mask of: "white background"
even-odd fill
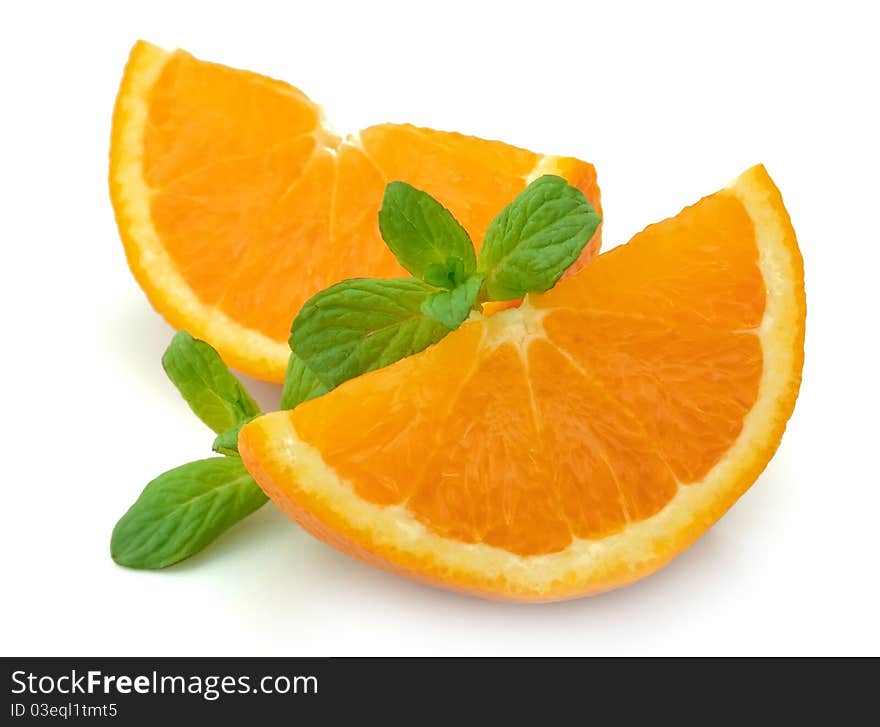
[[[869,3],[599,3],[509,2],[494,8],[475,2],[239,3],[5,3],[0,11],[0,199],[2,327],[2,583],[0,647],[5,654],[249,654],[765,654],[880,653],[877,555],[880,532],[878,325],[880,277],[877,20]],[[208,453],[213,435],[184,406],[158,363],[173,331],[150,307],[127,269],[107,193],[107,154],[112,105],[129,47],[137,38],[291,81],[315,98],[343,132],[389,119],[497,138],[546,153],[576,155],[596,163],[603,192],[606,249],[720,187],[753,163],[763,161],[783,192],[805,258],[809,314],[803,389],[782,446],[755,486],[705,537],[663,571],[627,589],[585,600],[542,606],[496,604],[434,590],[369,568],[316,541],[268,506],[202,554],[165,572],[137,572],[115,567],[107,551],[112,526],[152,476]],[[277,409],[278,388],[252,384],[263,406]]]

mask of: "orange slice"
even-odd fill
[[[503,143],[404,125],[378,125],[342,139],[330,130],[319,107],[293,86],[261,76],[201,61],[182,51],[168,52],[140,41],[132,49],[114,111],[110,159],[110,191],[129,265],[154,307],[173,325],[213,344],[228,364],[254,377],[282,382],[289,353],[287,341],[292,320],[308,297],[336,282],[351,277],[395,277],[405,274],[381,239],[376,218],[387,181],[403,180],[425,190],[449,208],[479,246],[489,222],[528,182],[544,173],[556,173],[581,189],[597,210],[601,209],[594,166],[574,159],[539,155]],[[597,231],[575,268],[597,252],[601,240]]]
[[[529,296],[521,307],[469,322],[426,351],[356,379],[294,409],[265,415],[242,428],[239,448],[248,469],[276,504],[317,537],[370,563],[441,586],[495,598],[533,600],[570,598],[624,585],[653,572],[694,542],[755,480],[776,449],[797,397],[802,367],[805,311],[802,259],[780,194],[762,167],[754,167],[728,187],[639,234],[627,244],[601,256],[545,294]]]

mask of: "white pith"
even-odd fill
[[[545,155],[539,159],[534,168],[524,178],[526,185],[527,185],[544,175],[551,175],[564,176],[559,163],[561,158],[557,156]]]

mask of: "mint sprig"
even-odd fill
[[[181,331],[175,335],[162,358],[162,364],[169,378],[198,417],[218,434],[213,449],[227,456],[194,461],[171,470],[152,480],[114,528],[111,538],[111,556],[121,566],[150,569],[166,567],[197,553],[230,527],[263,505],[268,499],[246,470],[237,453],[238,433],[242,425],[261,413],[256,403],[240,382],[231,373],[218,354],[209,344]]]
[[[546,175],[532,183],[490,223],[478,258],[466,231],[445,207],[425,193],[401,181],[388,184],[379,216],[381,234],[402,266],[415,277],[395,279],[351,278],[309,298],[293,322],[289,342],[291,350],[280,406],[286,410],[328,392],[346,381],[423,350],[460,326],[484,302],[509,300],[552,287],[593,235],[601,220],[583,194],[560,177]],[[210,345],[182,331],[173,338],[161,363],[195,414],[217,434],[212,449],[223,456],[188,463],[154,478],[112,531],[111,555],[119,564],[136,568],[164,568],[196,553],[268,500],[237,456],[240,427],[261,413],[255,402]]]
[[[490,225],[478,259],[466,231],[446,208],[427,194],[401,181],[388,184],[379,214],[380,231],[399,263],[415,277],[389,280],[363,278],[344,281],[325,290],[308,300],[293,323],[289,342],[292,354],[282,406],[289,409],[309,397],[301,393],[303,376],[323,394],[347,380],[419,352],[459,327],[485,301],[506,301],[549,289],[578,257],[601,221],[582,192],[558,176],[544,175],[532,183],[509,204]]]

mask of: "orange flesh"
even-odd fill
[[[289,415],[299,437],[319,450],[325,462],[371,503],[404,506],[432,532],[466,543],[485,543],[523,556],[557,552],[569,546],[574,539],[600,539],[661,510],[681,485],[700,481],[732,445],[757,397],[762,370],[762,348],[756,332],[764,314],[765,294],[751,220],[735,196],[722,191],[637,235],[629,244],[600,257],[546,294],[531,296],[525,308],[467,324],[424,353],[344,384],[332,393],[301,405]]]
[[[245,327],[285,342],[295,313],[312,294],[342,279],[361,276],[392,277],[406,274],[380,239],[376,216],[387,181],[404,180],[431,193],[454,213],[478,246],[489,222],[524,186],[543,157],[505,144],[402,125],[373,126],[343,141],[324,127],[319,108],[294,87],[258,75],[203,62],[179,50],[170,56],[152,88],[143,145],[143,175],[152,192],[150,207],[153,226],[183,279],[205,305],[215,307]],[[552,170],[580,187],[598,210],[599,193],[593,168],[582,161],[560,158]],[[599,246],[598,233],[586,250],[578,266],[591,257]]]

